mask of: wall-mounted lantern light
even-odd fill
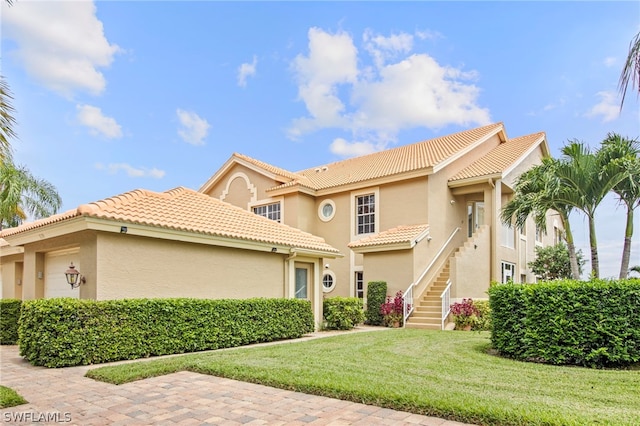
[[[71,263],[68,270],[65,273],[66,278],[67,282],[71,287],[73,289],[78,288],[82,284],[86,283],[85,277],[81,275],[79,271],[75,269],[75,266]]]

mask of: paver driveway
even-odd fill
[[[83,376],[92,366],[52,369],[31,366],[19,356],[17,346],[1,346],[0,383],[15,390],[30,403],[0,411],[0,424],[126,425],[370,425],[436,425],[453,426],[461,423],[329,398],[316,396],[190,372],[181,372],[116,386],[87,378]],[[317,333],[309,338],[321,336]]]

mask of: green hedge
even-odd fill
[[[617,281],[594,280],[589,282],[563,281],[525,285],[510,284],[492,287],[489,291],[492,320],[492,345],[503,355],[522,360],[531,360],[554,364],[564,364],[597,367],[622,366],[640,362],[640,279]]]
[[[179,299],[142,299],[99,301],[68,299],[42,299],[24,302],[19,327],[20,354],[33,364],[49,367],[60,367],[90,364],[160,355],[209,350],[284,339],[297,338],[314,330],[314,321],[310,302],[296,299],[255,299],[233,300]]]
[[[325,328],[329,329],[348,330],[353,328],[364,321],[364,313],[361,299],[353,297],[331,297],[323,300],[323,315],[325,322]]]
[[[17,299],[0,299],[0,345],[15,345],[18,341],[18,323],[20,315],[22,301]]]
[[[387,284],[385,281],[372,281],[368,283],[367,290],[367,309],[365,313],[366,323],[370,325],[383,325],[383,317],[380,311],[380,306],[386,302]]]

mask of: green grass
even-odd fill
[[[519,362],[490,355],[489,333],[461,332],[446,332],[399,329],[376,332],[346,334],[317,340],[203,353],[103,367],[88,371],[87,377],[118,384],[184,370],[225,377],[308,393],[332,397],[470,423],[500,425],[583,425],[587,424],[636,425],[640,416],[640,370],[599,370]]]
[[[10,388],[0,385],[0,408],[7,408],[17,406],[28,402],[22,398],[19,394]]]

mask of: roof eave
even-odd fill
[[[491,174],[488,174],[481,176],[466,178],[448,182],[448,188],[456,188],[478,184],[486,183],[490,181],[492,182],[497,179],[503,179],[503,173],[495,173]]]
[[[284,183],[291,181],[284,177],[264,169],[233,154],[214,175],[207,180],[200,188],[197,192],[206,193],[213,188],[227,172],[232,167],[237,164],[241,165],[276,181]]]
[[[414,241],[404,241],[399,243],[381,244],[364,245],[362,246],[350,247],[352,251],[359,254],[379,252],[395,251],[400,250],[408,250],[412,249],[415,245]]]

